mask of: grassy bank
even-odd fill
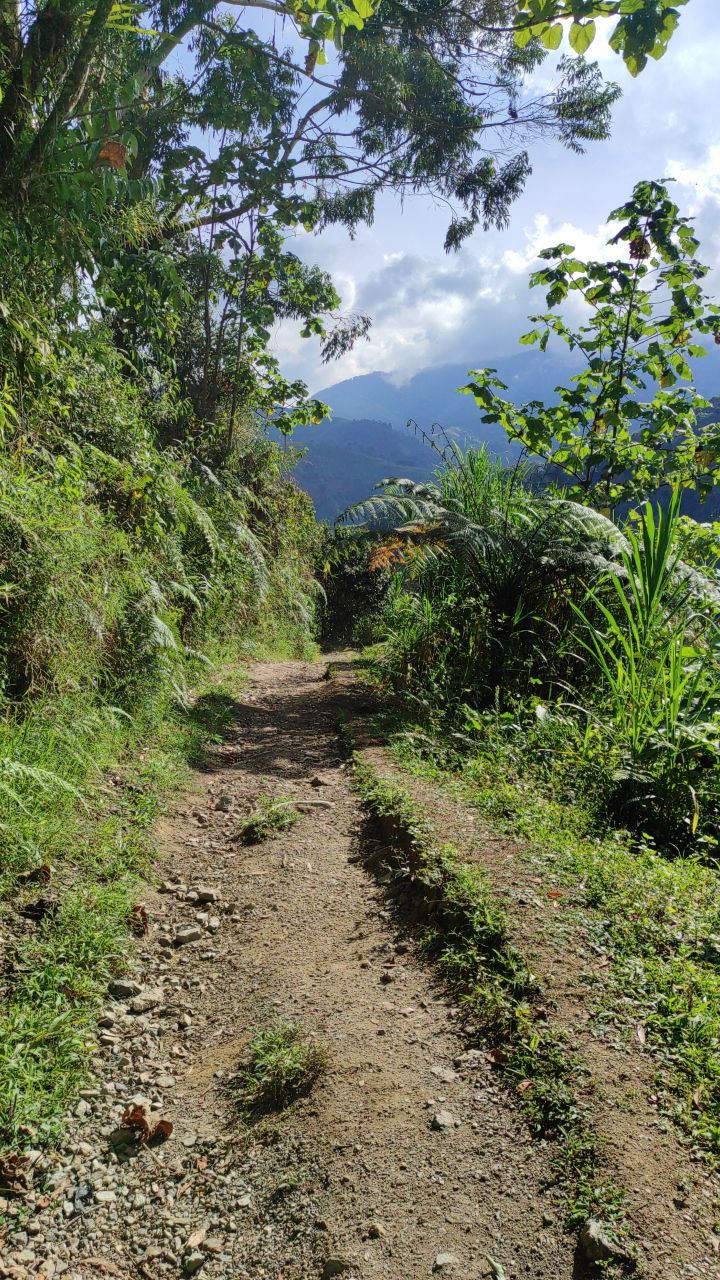
[[[520,852],[553,883],[571,885],[591,947],[612,959],[596,1014],[598,1022],[613,1025],[629,1041],[640,1026],[644,1043],[656,1058],[658,1108],[679,1123],[709,1159],[716,1160],[720,1152],[720,877],[717,868],[695,856],[668,858],[647,842],[633,840],[620,830],[599,835],[593,814],[546,773],[534,769],[529,755],[508,740],[507,733],[491,734],[460,751],[448,737],[434,737],[424,729],[401,729],[392,736],[391,748],[396,759],[407,769],[452,788],[496,830],[520,839]]]
[[[237,439],[234,449],[211,469],[190,451],[160,446],[143,396],[125,380],[101,390],[88,379],[82,413],[73,418],[74,438],[40,415],[33,433],[0,446],[0,951],[3,999],[0,1008],[0,1154],[55,1138],[65,1109],[81,1082],[91,1050],[94,1017],[111,976],[121,971],[137,925],[142,875],[150,866],[152,825],[165,800],[232,712],[232,690],[215,683],[214,673],[245,655],[304,655],[314,651],[312,565],[317,531],[311,505],[292,483],[282,451],[251,431]]]
[[[166,800],[232,715],[234,685],[207,683],[190,707],[181,708],[167,699],[147,708],[136,721],[112,712],[69,715],[70,707],[37,708],[14,727],[14,741],[6,724],[3,745],[20,770],[21,794],[4,795],[3,838],[13,837],[15,854],[3,867],[3,903],[0,912],[4,965],[4,998],[0,1026],[0,1152],[35,1145],[58,1137],[64,1112],[81,1085],[92,1053],[94,1021],[111,977],[123,971],[133,942],[134,908],[142,899],[142,878],[152,863],[152,827]]]

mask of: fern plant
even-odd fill
[[[438,601],[452,596],[456,600],[454,642],[457,652],[462,697],[481,695],[487,703],[513,690],[523,681],[550,677],[549,653],[572,618],[567,603],[574,590],[604,574],[620,572],[627,543],[621,531],[603,515],[563,498],[530,493],[524,472],[507,474],[481,450],[461,451],[456,445],[434,483],[419,484],[403,478],[381,481],[379,492],[345,512],[342,519],[349,536],[400,540],[406,549],[400,571],[408,589]],[[477,615],[482,615],[484,636],[477,636]],[[485,663],[476,660],[480,649]]]

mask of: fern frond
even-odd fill
[[[244,524],[237,522],[231,526],[236,544],[244,548],[248,555],[248,564],[250,569],[252,584],[260,600],[265,600],[270,586],[270,576],[264,547],[256,535]]]
[[[161,649],[174,652],[178,652],[180,649],[177,639],[170,626],[156,613],[151,613],[149,619],[152,636],[157,647]]]
[[[52,771],[33,765],[7,758],[0,758],[0,789],[25,809],[24,803],[15,790],[12,783],[35,787],[45,792],[60,791],[70,794],[87,809],[87,804],[78,788]],[[6,780],[11,778],[12,782]]]

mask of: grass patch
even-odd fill
[[[250,845],[259,843],[289,829],[297,822],[299,815],[293,801],[283,797],[262,797],[254,811],[243,820],[238,829],[238,838],[242,844]]]
[[[284,1110],[297,1100],[310,1094],[328,1069],[328,1056],[325,1047],[310,1037],[297,1024],[280,1021],[257,1033],[251,1042],[247,1060],[240,1069],[232,1087],[233,1097],[243,1113],[251,1117]]]
[[[656,1055],[659,1108],[685,1129],[712,1162],[720,1158],[720,871],[702,855],[666,857],[648,840],[632,840],[624,831],[598,835],[595,819],[580,795],[572,795],[553,769],[533,767],[532,759],[501,735],[491,735],[459,754],[440,737],[435,745],[428,734],[414,730],[396,732],[391,741],[392,754],[406,769],[449,787],[497,829],[521,840],[519,852],[554,883],[573,886],[590,946],[614,960],[604,980],[598,1015],[629,1040],[639,1023],[646,1029],[646,1047]]]
[[[232,715],[233,697],[217,685],[207,685],[189,710],[160,700],[135,722],[114,713],[84,713],[80,707],[64,703],[26,716],[22,722],[5,721],[0,732],[2,757],[29,766],[17,773],[13,795],[0,795],[1,833],[8,847],[0,880],[0,924],[7,940],[3,968],[4,999],[0,1016],[0,1152],[57,1141],[62,1132],[64,1111],[84,1082],[93,1057],[95,1017],[104,999],[109,978],[123,971],[133,942],[127,919],[141,892],[141,874],[150,867],[152,829],[168,793],[182,784],[190,764],[199,761],[209,742],[216,740]]]
[[[467,1024],[494,1052],[496,1061],[509,1086],[517,1090],[518,1100],[536,1133],[556,1141],[556,1169],[566,1196],[568,1226],[581,1227],[591,1219],[603,1221],[611,1238],[621,1241],[623,1229],[623,1198],[621,1192],[598,1174],[598,1146],[575,1090],[584,1069],[564,1037],[535,1015],[534,1003],[539,986],[521,954],[510,941],[507,916],[493,896],[482,867],[466,863],[452,846],[436,844],[430,824],[420,815],[406,790],[376,773],[356,753],[355,776],[357,790],[384,836],[384,857],[388,861],[401,904],[422,924],[423,949],[440,967],[465,1011]]]

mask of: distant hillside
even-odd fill
[[[396,430],[388,423],[363,418],[352,420],[336,417],[295,437],[294,444],[308,450],[294,472],[298,484],[313,498],[318,518],[332,522],[345,507],[368,496],[380,479],[399,475],[417,480],[429,478],[438,460],[432,450],[417,440],[409,430]]]
[[[466,432],[478,440],[484,441],[492,452],[513,459],[516,455],[500,427],[480,422],[480,414],[471,396],[457,394],[457,388],[468,382],[468,365],[457,363],[425,369],[404,382],[388,373],[375,372],[343,381],[320,390],[315,394],[330,405],[334,412],[346,419],[374,419],[400,427],[410,419],[427,430],[434,422]],[[510,398],[517,404],[533,399],[552,401],[556,385],[566,385],[578,366],[568,352],[543,352],[527,347],[516,355],[501,358],[479,357],[476,365],[495,367],[501,379],[508,385]],[[707,396],[716,395],[720,382],[720,347],[711,346],[708,356],[693,362],[698,389]]]
[[[386,373],[376,372],[346,380],[317,392],[337,416],[296,436],[295,443],[308,451],[296,471],[297,482],[312,496],[319,518],[332,522],[345,507],[367,496],[383,477],[402,475],[417,480],[428,479],[437,464],[437,456],[404,425],[411,420],[427,431],[436,422],[460,440],[485,444],[492,453],[512,463],[518,455],[518,446],[510,443],[499,425],[482,423],[473,399],[456,391],[469,380],[466,364],[452,364],[424,370],[403,383]],[[574,367],[566,356],[529,350],[515,356],[488,362],[496,367],[516,403],[535,398],[552,400],[555,387],[571,378]],[[709,396],[720,386],[720,349],[715,348],[704,361],[695,361],[697,384]],[[687,512],[706,519],[719,508],[714,494],[707,504],[700,504],[693,495],[686,495],[684,506]]]
[[[456,388],[468,380],[465,365],[450,365],[421,372],[405,383],[399,383],[389,375],[378,372],[351,379],[319,391],[317,396],[331,405],[334,418],[297,436],[294,442],[308,451],[295,473],[297,481],[312,497],[319,518],[332,522],[345,507],[368,496],[382,478],[399,475],[418,480],[429,479],[438,461],[437,455],[405,426],[411,420],[427,431],[436,422],[465,441],[484,442],[492,452],[510,461],[517,456],[517,446],[511,445],[500,427],[482,424],[473,399],[458,394]],[[518,399],[537,393],[538,382],[527,366],[535,364],[537,353],[531,352],[507,362],[503,372]],[[559,378],[557,367],[548,384],[549,393]]]
[[[478,410],[472,398],[458,393],[457,388],[468,382],[468,367],[464,364],[452,364],[424,370],[403,383],[387,373],[377,372],[350,379],[320,390],[316,395],[329,404],[334,412],[348,419],[371,418],[400,427],[412,419],[427,431],[433,423],[460,430],[486,442],[491,451],[503,456],[514,456],[502,429],[498,426],[481,424]],[[570,364],[534,351],[528,351],[510,359],[493,362],[517,402],[536,397],[550,397],[559,381],[573,372]]]

